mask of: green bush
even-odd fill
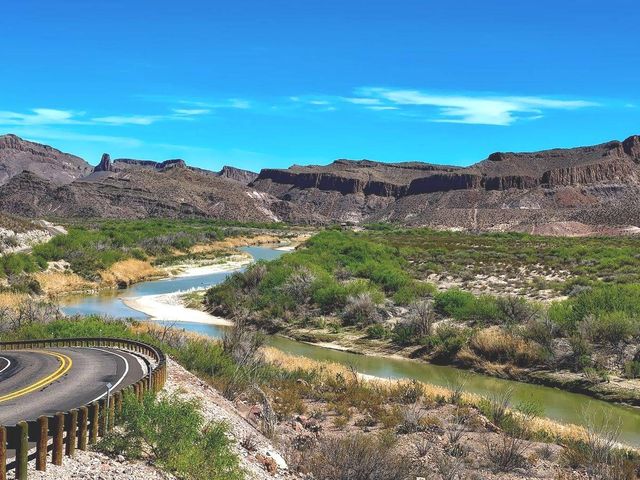
[[[441,360],[445,360],[453,358],[462,348],[468,341],[471,335],[471,330],[467,328],[463,328],[447,324],[439,326],[432,335],[421,340],[423,344],[433,349],[434,358]]]
[[[620,311],[615,311],[600,314],[598,317],[589,317],[583,321],[586,325],[586,329],[589,336],[594,342],[616,344],[637,336],[640,331],[640,324],[636,318],[631,318],[627,313]]]
[[[434,295],[434,307],[437,312],[460,321],[469,321],[481,323],[494,323],[502,318],[502,316],[495,297],[484,295],[476,297],[472,293],[455,288]]]
[[[640,360],[632,360],[625,363],[624,368],[624,374],[626,378],[635,379],[640,378]]]
[[[124,396],[122,413],[120,417],[123,429],[114,431],[106,436],[98,445],[98,449],[109,454],[122,454],[134,458],[140,458],[148,451],[155,462],[182,478],[224,480],[244,479],[244,473],[240,468],[238,458],[231,448],[231,443],[226,434],[227,427],[219,422],[206,423],[196,402],[183,400],[173,397],[158,398],[148,392],[140,403],[132,394]]]
[[[434,309],[440,314],[459,319],[463,317],[465,312],[470,309],[475,300],[474,295],[469,292],[454,288],[441,293],[437,293],[434,297]]]
[[[627,315],[630,319],[640,318],[640,284],[629,284],[617,285],[604,284],[582,292],[562,302],[555,302],[549,309],[549,316],[565,333],[569,334],[576,331],[579,323],[590,316],[598,318],[616,312]],[[620,318],[605,320],[605,322],[622,323]]]
[[[368,337],[375,339],[383,339],[385,338],[390,334],[387,328],[380,324],[375,324],[369,326],[366,331]]]

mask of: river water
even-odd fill
[[[513,403],[534,401],[541,406],[545,416],[563,423],[585,425],[587,413],[599,416],[608,415],[616,422],[620,421],[621,441],[634,446],[640,446],[640,409],[607,403],[583,395],[543,386],[533,385],[471,373],[453,367],[433,365],[418,361],[361,355],[319,347],[277,336],[270,336],[267,343],[285,352],[318,360],[326,360],[353,366],[361,373],[384,378],[408,378],[446,387],[458,383],[464,378],[466,392],[487,395],[511,388],[513,395]],[[121,298],[163,294],[208,287],[222,282],[232,271],[199,276],[183,277],[143,282],[126,289],[95,294],[66,297],[62,304],[62,310],[67,314],[97,314],[118,317],[130,317],[142,320],[149,319],[147,315],[127,307]],[[175,327],[217,338],[223,334],[225,328],[201,323],[176,322]],[[286,252],[265,247],[244,247],[244,251],[250,254],[257,260],[272,260]]]

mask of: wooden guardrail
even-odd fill
[[[0,426],[0,480],[6,480],[7,470],[15,469],[15,479],[26,480],[29,457],[30,443],[35,443],[36,470],[45,471],[49,455],[47,451],[51,450],[51,463],[62,466],[63,456],[72,456],[76,449],[85,450],[112,429],[121,413],[123,396],[126,392],[130,392],[140,401],[147,390],[157,392],[163,388],[166,380],[166,357],[160,349],[142,342],[117,338],[80,338],[46,339],[0,342],[0,351],[42,348],[69,347],[105,347],[121,349],[144,355],[153,359],[155,364],[146,376],[134,384],[113,393],[96,402],[78,407],[67,412],[59,412],[52,416],[41,416],[36,420],[20,422],[12,426]],[[7,464],[7,450],[15,450],[15,460]],[[51,438],[52,445],[48,446]]]

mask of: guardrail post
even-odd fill
[[[79,409],[79,416],[78,445],[78,449],[82,450],[86,450],[87,446],[88,420],[89,409],[85,405]]]
[[[111,431],[113,428],[115,424],[115,400],[113,396],[111,396],[109,402],[108,400],[109,409],[108,407],[107,431]]]
[[[91,416],[90,425],[90,434],[89,443],[94,445],[97,441],[98,433],[98,424],[100,409],[99,405],[96,401],[91,404],[90,418]]]
[[[62,466],[64,431],[64,414],[61,412],[57,412],[54,417],[53,447],[52,454],[52,463],[55,465]]]
[[[48,437],[49,433],[48,421],[48,417],[44,416],[40,416],[38,419],[38,437],[36,440],[36,470],[41,471],[46,471]]]
[[[78,409],[72,409],[67,416],[67,430],[65,454],[68,456],[73,456],[75,452],[77,439],[77,431]]]
[[[104,437],[106,430],[107,411],[106,406],[106,399],[99,400],[99,407],[100,411],[98,433],[99,437]]]
[[[115,412],[119,419],[120,416],[122,412],[122,408],[123,392],[119,391],[115,393],[114,398],[115,408]]]
[[[6,480],[6,453],[7,439],[7,435],[5,427],[0,426],[0,480]]]
[[[29,448],[28,443],[28,422],[22,421],[17,424],[18,437],[18,441],[16,445],[16,469],[15,476],[16,480],[27,480],[28,456],[28,452]]]

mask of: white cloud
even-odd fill
[[[89,134],[58,130],[45,127],[28,128],[20,128],[13,130],[13,133],[27,139],[44,143],[51,140],[58,141],[91,142],[115,144],[121,146],[138,147],[144,144],[139,139],[128,137],[116,136],[93,134]]]
[[[210,109],[181,109],[175,108],[172,110],[176,115],[187,116],[194,116],[203,115],[209,113],[210,113]]]
[[[228,105],[220,105],[215,108],[224,108],[226,107],[238,109],[248,109],[251,107],[251,103],[249,101],[242,99],[231,99],[228,101]]]
[[[386,105],[387,106],[379,105],[376,105],[372,106],[366,106],[365,108],[369,109],[370,110],[379,111],[396,110],[400,109],[398,107]]]
[[[26,126],[31,125],[51,125],[64,124],[79,123],[74,117],[83,114],[68,110],[62,110],[46,108],[34,108],[28,113],[21,113],[9,111],[0,111],[0,125],[7,125]]]
[[[113,115],[111,116],[97,117],[92,119],[94,122],[117,126],[122,125],[141,125],[145,126],[150,125],[159,120],[167,118],[163,116],[147,115],[149,116],[141,115],[132,115],[128,116],[124,115]]]
[[[378,105],[381,103],[380,99],[374,98],[368,98],[348,97],[344,97],[343,100],[350,103],[361,105]]]
[[[583,100],[569,100],[530,96],[501,96],[479,95],[433,94],[417,90],[402,90],[379,88],[359,89],[357,93],[363,96],[363,100],[374,98],[379,100],[382,107],[374,110],[386,110],[403,107],[435,107],[435,114],[431,110],[426,114],[432,116],[428,119],[434,122],[476,124],[508,126],[521,119],[534,119],[542,117],[546,110],[570,110],[589,107],[598,106],[596,103]]]

